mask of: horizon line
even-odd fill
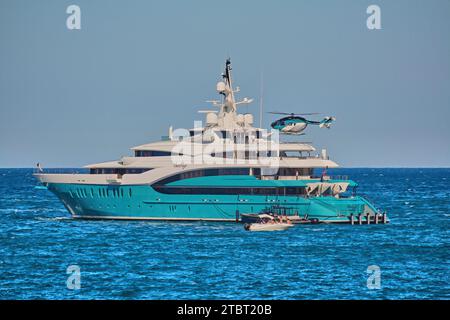
[[[450,169],[450,165],[448,166],[347,166],[345,167],[343,166],[335,168],[328,168],[328,170],[341,169]],[[74,166],[65,166],[61,167],[47,167],[43,169],[84,169],[89,170],[89,168],[80,167]],[[0,170],[5,169],[36,169],[36,167],[4,167],[0,166]],[[312,168],[315,169],[323,169],[321,168]]]

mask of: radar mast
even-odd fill
[[[220,110],[217,116],[218,120],[218,126],[220,127],[232,129],[242,126],[239,120],[244,115],[237,115],[237,106],[241,104],[247,104],[251,103],[254,99],[245,98],[241,101],[236,102],[234,94],[240,91],[239,86],[234,91],[232,84],[231,65],[231,61],[228,57],[225,64],[225,71],[222,75],[222,81],[219,81],[216,86],[216,89],[219,94],[223,96],[223,100],[222,104],[217,101],[210,101],[215,106],[219,106]]]

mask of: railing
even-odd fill
[[[330,175],[325,175],[324,177],[323,175],[323,179],[324,181],[331,180],[348,180],[349,176],[347,175],[336,175],[328,176]],[[321,179],[322,177],[322,176],[311,176],[312,179]]]
[[[381,213],[385,212],[380,208],[376,206],[374,201],[366,195],[364,194],[359,193],[358,195],[366,204],[369,208],[374,209],[377,213]]]
[[[40,169],[38,168],[34,168],[33,173],[38,174],[85,174],[89,173],[89,169],[79,168],[44,168]]]
[[[322,159],[321,157],[315,156],[291,156],[283,155],[281,156],[280,154],[280,160],[287,159]]]
[[[299,142],[293,141],[284,141],[280,143],[281,145],[284,144],[312,144],[312,142],[307,142],[297,141]]]
[[[316,198],[311,198],[310,200],[315,202],[319,204],[328,209],[336,214],[336,216],[341,217],[349,214],[353,211],[351,209],[347,208],[345,209],[339,208],[335,206],[320,199]]]
[[[349,178],[349,176],[347,175],[332,175],[334,176],[329,176],[331,180],[348,180]]]

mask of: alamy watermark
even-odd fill
[[[369,265],[366,271],[369,275],[367,279],[367,287],[369,290],[380,289],[381,289],[381,268],[377,265]]]
[[[272,130],[269,132],[264,129],[229,129],[217,130],[213,128],[202,128],[202,121],[194,121],[194,129],[177,129],[170,133],[169,139],[177,142],[171,150],[171,159],[173,164],[177,166],[198,165],[216,165],[231,164],[242,165],[240,164],[259,165],[269,168],[279,168],[279,134],[278,130]]]
[[[81,28],[81,10],[79,6],[77,5],[69,5],[66,10],[66,13],[70,15],[66,18],[66,25],[67,29],[72,30],[80,30]]]
[[[67,268],[66,273],[69,275],[66,282],[67,289],[72,290],[79,290],[81,287],[81,270],[79,266],[77,265],[69,265]]]
[[[371,5],[367,7],[366,13],[370,15],[367,19],[366,21],[366,25],[369,30],[380,30],[381,28],[381,10],[379,6],[377,5]]]
[[[369,15],[366,21],[366,25],[369,30],[381,30],[381,9],[379,5],[372,4],[367,7],[366,12]],[[81,30],[81,9],[78,5],[72,4],[67,7],[66,12],[69,15],[66,20],[66,25],[69,30]]]

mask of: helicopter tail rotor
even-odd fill
[[[329,116],[327,117],[326,117],[321,121],[320,122],[319,126],[320,128],[324,128],[324,127],[329,129],[331,127],[332,121],[333,123],[336,119],[335,117]]]

